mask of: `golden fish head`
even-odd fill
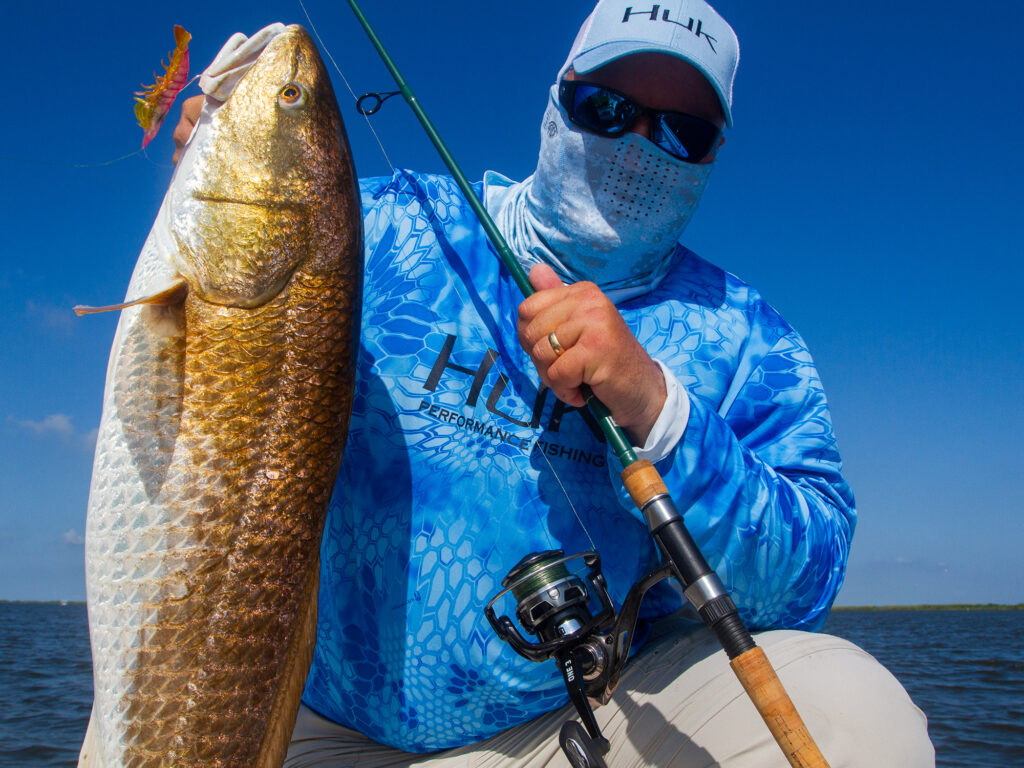
[[[225,102],[219,103],[209,97],[189,149],[196,155],[183,170],[182,190],[171,226],[178,248],[176,267],[188,283],[191,295],[211,303],[239,307],[258,307],[277,295],[300,265],[336,249],[352,197],[354,178],[345,132],[327,71],[310,35],[300,26],[290,26],[271,40]]]

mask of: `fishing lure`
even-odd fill
[[[143,86],[146,90],[135,93],[136,99],[134,110],[138,125],[145,130],[142,143],[143,149],[156,134],[169,111],[177,95],[187,84],[189,65],[188,45],[192,36],[181,26],[175,24],[174,31],[176,48],[169,53],[170,62],[164,66],[165,72],[163,76],[154,75],[155,83],[149,86]]]

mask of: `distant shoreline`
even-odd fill
[[[985,604],[931,604],[876,606],[833,606],[832,611],[838,612],[847,611],[903,611],[938,610],[1024,610],[1024,603],[1012,604],[997,604],[987,603]],[[0,599],[0,605],[5,604],[71,605],[86,605],[85,601],[61,600],[36,601],[32,600],[10,600]]]
[[[1024,603],[1012,604],[930,604],[908,605],[876,606],[833,606],[832,611],[836,612],[849,611],[909,611],[934,610],[1024,610]]]

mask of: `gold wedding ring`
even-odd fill
[[[558,358],[566,351],[557,338],[554,331],[553,331],[548,334],[548,339],[549,343]]]

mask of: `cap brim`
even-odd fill
[[[628,55],[643,52],[663,53],[679,58],[697,69],[711,85],[717,94],[725,119],[726,125],[731,128],[733,124],[732,116],[725,90],[714,75],[700,61],[684,55],[676,48],[646,40],[619,40],[599,45],[575,57],[570,64],[577,74],[585,74],[613,61]]]

